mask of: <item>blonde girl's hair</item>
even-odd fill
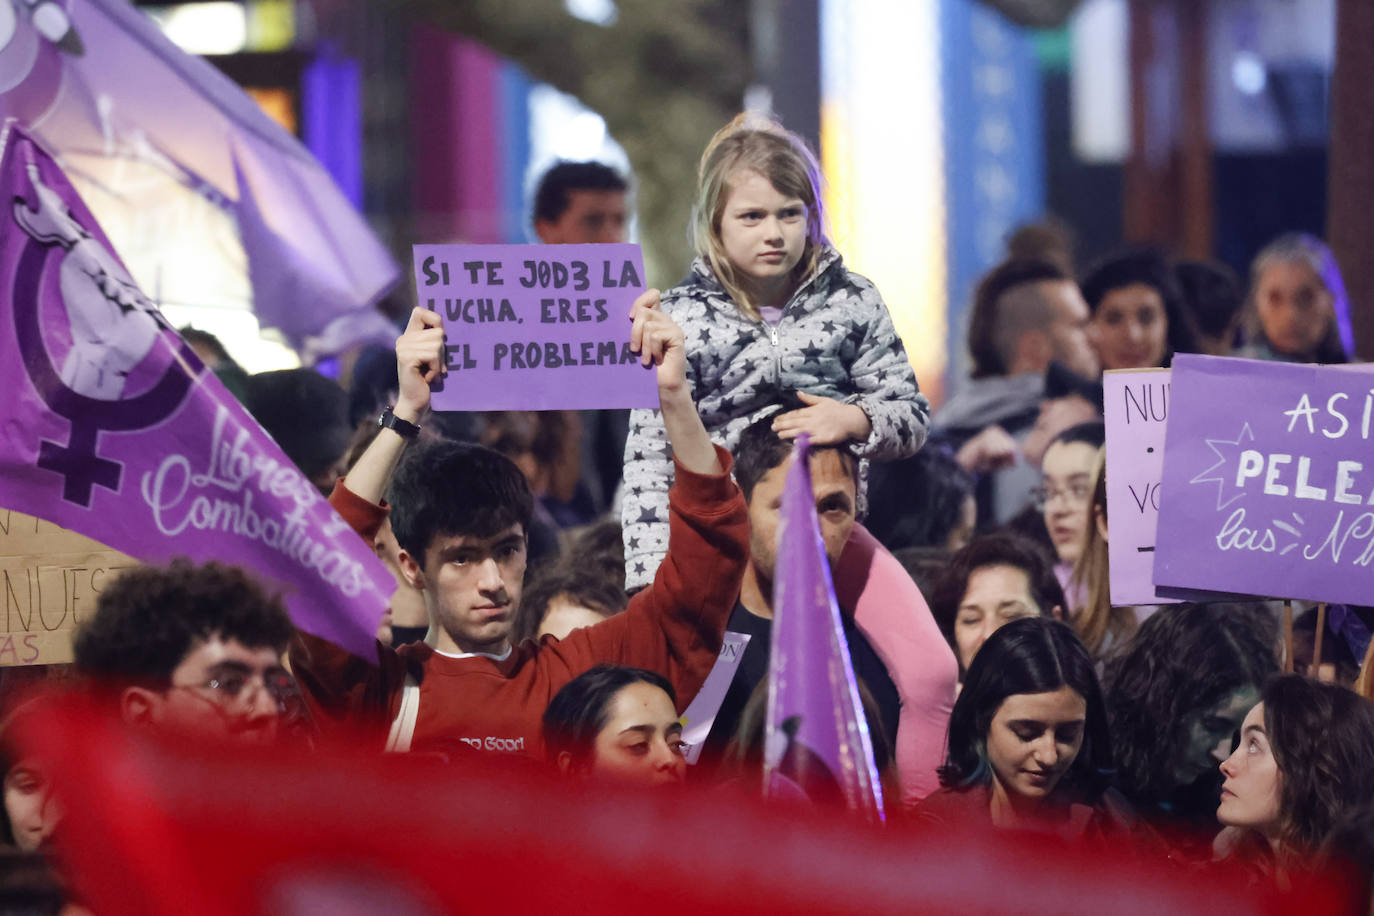
[[[819,164],[803,139],[767,117],[742,112],[712,137],[701,158],[698,174],[698,192],[692,220],[692,239],[697,255],[705,260],[729,295],[746,315],[756,320],[760,319],[759,304],[750,300],[725,254],[719,231],[732,177],[741,170],[755,171],[767,179],[780,194],[801,200],[807,208],[806,246],[792,277],[798,284],[814,270],[823,247],[828,243],[825,233]]]
[[[1070,593],[1083,595],[1083,606],[1072,609],[1071,620],[1075,630],[1094,659],[1100,659],[1109,636],[1115,651],[1121,651],[1138,626],[1131,608],[1113,608],[1110,601],[1108,555],[1108,541],[1100,534],[1095,515],[1100,512],[1106,520],[1105,447],[1100,447],[1095,465],[1093,493],[1084,546],[1072,572]]]

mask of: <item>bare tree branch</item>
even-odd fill
[[[747,32],[747,5],[729,0],[676,0],[668,11],[660,0],[620,0],[616,22],[604,27],[572,18],[559,0],[390,0],[392,7],[447,30],[470,37],[521,65],[532,77],[576,96],[605,119],[610,133],[625,149],[637,179],[637,205],[649,276],[660,284],[674,283],[684,274],[689,257],[686,235],[698,157],[709,136],[739,110],[750,74]]]

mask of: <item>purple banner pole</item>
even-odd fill
[[[831,579],[816,512],[809,467],[807,438],[802,436],[794,450],[783,491],[776,565],[768,711],[765,740],[765,796],[775,798],[801,797],[814,802],[841,802],[877,822],[883,819],[882,792]]]
[[[53,158],[12,121],[4,132],[0,171],[0,198],[10,205],[0,217],[0,385],[6,393],[0,419],[0,505],[41,517],[144,561],[161,562],[178,555],[243,566],[282,594],[295,624],[366,658],[375,651],[374,632],[396,583],[373,553],[199,360],[131,279],[104,234]]]

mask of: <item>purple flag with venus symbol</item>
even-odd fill
[[[817,517],[809,467],[807,438],[802,436],[795,447],[783,490],[774,579],[774,615],[771,649],[768,712],[765,739],[765,795],[771,798],[804,798],[814,803],[841,803],[875,821],[883,820],[882,794],[848,648],[842,627]]]
[[[366,658],[375,650],[373,634],[396,583],[373,553],[199,360],[132,280],[101,229],[54,160],[25,132],[11,121],[0,137],[0,286],[0,372],[0,506],[41,517],[144,561],[161,562],[178,555],[242,566],[284,597],[295,624]]]

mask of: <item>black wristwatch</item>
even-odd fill
[[[392,407],[388,406],[379,417],[378,423],[381,428],[393,430],[402,437],[408,440],[415,439],[419,434],[421,430],[420,426],[398,417],[394,413]]]

